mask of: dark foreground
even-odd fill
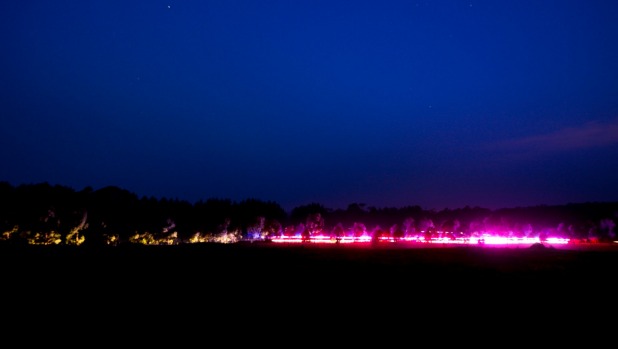
[[[112,345],[128,336],[141,345],[146,341],[158,344],[160,338],[190,339],[191,344],[217,335],[239,345],[246,337],[228,334],[254,333],[250,340],[271,343],[284,334],[283,344],[314,337],[319,344],[335,335],[347,343],[352,332],[358,340],[370,335],[401,340],[436,329],[474,333],[502,330],[512,337],[512,328],[526,329],[537,335],[542,328],[578,329],[602,323],[616,301],[615,280],[618,274],[618,249],[614,246],[600,246],[568,249],[539,246],[498,248],[477,246],[423,247],[392,244],[378,245],[344,245],[240,243],[228,245],[135,246],[97,248],[60,246],[0,246],[0,261],[3,267],[1,296],[4,301],[4,317],[11,325],[43,331],[53,326],[52,339],[63,344],[69,337],[68,332],[90,333],[90,338],[109,339]],[[383,336],[397,326],[405,331]],[[335,331],[344,328],[349,332]]]
[[[232,286],[234,290],[257,289],[267,292],[270,288],[274,296],[289,287],[299,287],[319,292],[336,292],[340,289],[379,285],[376,294],[391,287],[397,287],[397,292],[403,294],[425,289],[463,291],[467,288],[485,288],[502,285],[513,287],[556,287],[584,282],[591,286],[613,282],[618,272],[618,247],[611,245],[593,245],[567,248],[542,245],[513,247],[465,246],[424,246],[400,244],[311,244],[239,243],[235,244],[190,244],[174,246],[127,246],[98,248],[75,246],[0,246],[1,261],[6,268],[5,277],[29,283],[60,287],[74,284],[82,287],[94,283],[104,288],[164,288],[173,285],[188,292],[222,289]]]

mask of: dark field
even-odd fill
[[[407,244],[347,245],[239,243],[227,245],[134,246],[97,248],[61,246],[0,246],[0,261],[4,267],[2,297],[5,301],[5,317],[14,323],[40,327],[55,322],[64,330],[66,318],[80,329],[90,331],[99,338],[124,333],[141,339],[145,332],[152,342],[159,330],[162,335],[175,337],[178,332],[169,332],[170,325],[177,331],[191,331],[192,339],[217,330],[249,331],[249,327],[262,331],[289,330],[297,341],[304,337],[297,326],[325,328],[318,338],[330,337],[328,330],[344,326],[374,331],[415,323],[434,328],[477,330],[491,326],[506,329],[505,324],[538,328],[552,325],[584,327],[609,312],[616,299],[615,280],[618,273],[618,249],[615,245],[505,247],[469,246],[423,247]],[[274,337],[258,337],[270,343]]]
[[[317,289],[321,287],[342,288],[370,285],[377,282],[384,287],[400,287],[422,282],[426,286],[453,287],[463,280],[470,288],[498,284],[547,286],[583,282],[593,285],[612,281],[618,273],[618,246],[603,244],[557,246],[543,245],[498,247],[490,246],[442,246],[399,243],[369,244],[315,244],[238,243],[234,244],[191,244],[172,246],[128,246],[96,248],[69,246],[1,246],[1,259],[7,270],[6,276],[18,279],[29,276],[28,281],[42,280],[72,282],[85,281],[130,287],[166,286],[172,283],[180,287],[190,288],[196,284],[213,283],[221,287],[233,283],[239,287],[260,284],[264,290],[270,287],[298,285]]]

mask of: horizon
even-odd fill
[[[79,192],[91,189],[93,192],[107,188],[115,188],[119,190],[126,191],[135,196],[140,200],[153,198],[159,201],[164,200],[169,200],[186,202],[192,205],[210,200],[222,200],[229,201],[233,204],[238,204],[245,201],[254,200],[265,203],[273,203],[279,206],[289,215],[294,209],[315,205],[318,205],[329,211],[346,210],[353,205],[357,205],[365,210],[378,209],[402,209],[408,207],[419,207],[424,211],[433,211],[438,212],[448,210],[454,211],[465,209],[482,209],[492,211],[526,208],[555,207],[574,205],[597,204],[611,204],[618,203],[618,200],[610,201],[591,201],[569,202],[550,204],[542,203],[527,205],[507,207],[498,207],[494,208],[475,205],[465,205],[458,207],[447,207],[439,208],[425,207],[419,204],[412,203],[398,206],[394,205],[386,205],[382,206],[359,202],[351,202],[343,207],[334,207],[326,205],[319,201],[308,202],[292,207],[286,207],[275,200],[270,200],[250,197],[238,199],[233,199],[229,197],[205,197],[192,201],[177,197],[159,197],[151,195],[144,195],[116,185],[107,185],[99,187],[87,186],[81,188],[77,188],[57,183],[51,183],[46,181],[34,183],[22,183],[16,184],[5,181],[0,181],[0,183],[7,183],[12,187],[46,185],[53,187],[57,186],[69,189],[75,192]]]

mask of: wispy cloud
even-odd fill
[[[537,135],[516,139],[506,140],[495,145],[502,149],[519,150],[552,151],[561,151],[610,146],[618,143],[618,119],[609,122],[603,123],[595,121],[584,124],[578,127],[572,127],[560,129],[550,133]]]

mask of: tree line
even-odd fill
[[[139,196],[123,188],[109,186],[96,190],[89,186],[79,191],[67,186],[44,183],[15,185],[0,181],[0,238],[3,242],[41,244],[118,244],[128,242],[175,244],[185,242],[236,242],[245,239],[263,239],[284,234],[352,234],[374,233],[379,230],[381,234],[403,235],[427,231],[457,232],[463,235],[489,231],[499,235],[528,236],[543,234],[587,241],[609,242],[615,240],[615,229],[618,218],[618,202],[590,202],[548,206],[543,205],[492,210],[486,208],[466,206],[462,208],[437,210],[426,210],[417,205],[398,207],[375,207],[360,203],[350,203],[346,209],[331,209],[317,202],[299,206],[288,212],[276,202],[250,198],[238,202],[223,198],[212,198],[191,203],[185,200]]]

